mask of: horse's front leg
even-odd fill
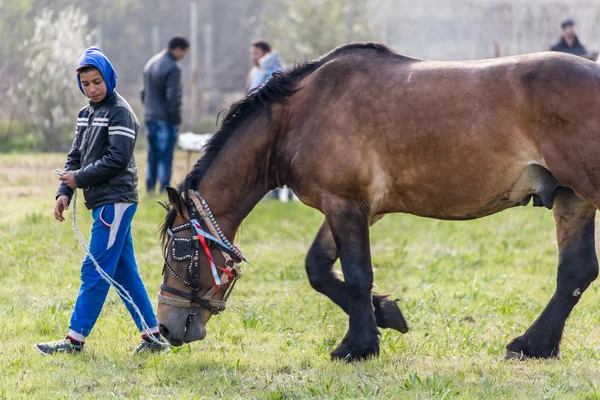
[[[554,205],[554,215],[555,219],[559,252],[559,260],[557,286],[554,295],[540,316],[522,336],[516,338],[508,344],[506,358],[546,358],[558,356],[560,343],[566,320],[585,290],[598,275],[598,264],[595,248],[595,233],[594,224],[596,208],[588,204],[573,194],[560,194]]]
[[[379,353],[379,334],[374,313],[372,297],[373,274],[370,255],[368,207],[359,202],[339,199],[340,200],[328,202],[323,209],[338,251],[345,280],[345,285],[349,301],[349,329],[341,344],[331,353],[332,360],[341,359],[349,361],[362,360]]]

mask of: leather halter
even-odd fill
[[[204,199],[196,192],[190,190],[187,195],[192,201],[192,205],[187,208],[191,220],[167,230],[169,236],[164,251],[164,259],[163,274],[167,271],[185,285],[191,288],[191,292],[187,292],[162,284],[161,290],[186,299],[164,296],[159,292],[157,296],[159,303],[175,307],[196,309],[199,305],[215,315],[226,309],[226,302],[234,287],[237,280],[242,274],[239,263],[243,261],[247,261],[239,249],[225,238]],[[203,296],[199,295],[200,272],[199,255],[201,247],[209,260],[215,282],[214,286]],[[185,278],[178,274],[168,263],[168,255],[169,243],[171,247],[171,258],[176,261],[191,260],[188,269],[189,278]],[[208,247],[213,247],[220,251],[225,260],[224,267],[217,267],[213,260]],[[191,254],[177,255],[175,250],[177,242],[190,243]],[[224,295],[222,300],[211,299],[219,289],[231,281]],[[174,234],[189,229],[191,230],[191,236],[179,237]],[[222,272],[219,277],[218,270]]]

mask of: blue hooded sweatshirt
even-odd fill
[[[102,75],[107,88],[106,96],[111,95],[115,90],[117,78],[117,74],[114,68],[108,59],[98,47],[89,47],[81,56],[78,61],[77,67],[77,71],[84,67],[92,66],[98,69]],[[82,87],[79,74],[77,74],[77,79],[80,90],[85,94]]]

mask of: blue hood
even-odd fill
[[[101,73],[106,84],[107,90],[106,97],[112,94],[116,86],[117,74],[114,68],[108,59],[98,47],[89,47],[80,57],[77,64],[77,70],[87,66],[92,66],[98,69]],[[85,94],[82,87],[79,75],[77,73],[77,79],[80,90]]]

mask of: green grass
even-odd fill
[[[377,291],[401,298],[399,304],[412,330],[406,335],[384,329],[381,333],[381,357],[352,365],[329,361],[329,352],[339,343],[347,328],[347,316],[324,297],[310,289],[304,270],[304,257],[322,219],[318,212],[297,203],[261,202],[245,222],[237,242],[251,261],[232,295],[228,310],[208,323],[206,340],[179,348],[169,355],[135,357],[130,354],[139,340],[135,327],[120,300],[112,290],[83,355],[43,357],[31,345],[37,341],[58,339],[65,334],[79,283],[79,265],[83,257],[69,222],[59,224],[51,217],[56,179],[50,172],[62,164],[63,155],[2,155],[0,159],[0,385],[0,398],[262,398],[273,399],[304,398],[529,398],[600,398],[600,325],[598,285],[591,285],[567,324],[560,360],[503,362],[504,346],[510,339],[522,333],[539,314],[555,289],[556,249],[551,211],[529,208],[514,209],[482,220],[467,222],[443,222],[404,215],[388,215],[372,229],[372,249]],[[155,232],[165,213],[155,201],[143,198],[134,221],[134,237],[140,269],[153,301],[161,281],[162,257]],[[80,207],[80,225],[89,238],[90,214]],[[179,153],[176,168],[177,179],[185,174],[184,156]]]

